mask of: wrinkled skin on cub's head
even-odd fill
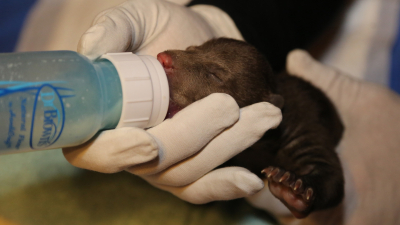
[[[170,113],[174,114],[181,109],[192,103],[213,93],[225,93],[231,95],[237,102],[240,107],[263,101],[271,102],[279,107],[283,106],[283,99],[279,96],[273,94],[276,90],[275,77],[267,60],[256,48],[245,42],[232,39],[222,38],[217,39],[213,39],[199,46],[191,46],[184,50],[171,50],[160,53],[157,58],[163,66],[168,78],[170,89]]]

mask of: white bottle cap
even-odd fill
[[[121,117],[119,122],[116,128],[125,127],[132,127],[147,128],[160,124],[165,118],[167,113],[169,102],[169,90],[168,81],[164,70],[161,64],[153,56],[137,55],[130,52],[125,52],[123,53],[108,53],[100,57],[110,61],[115,67],[119,75],[122,87],[123,101]]]

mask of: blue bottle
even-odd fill
[[[107,54],[94,62],[75,52],[69,51],[10,53],[0,54],[0,154],[14,153],[38,150],[75,146],[85,143],[100,131],[125,126],[132,126],[144,128],[153,126],[163,121],[167,112],[169,96],[168,84],[162,67],[157,60],[150,56],[138,56],[131,53],[121,53]]]

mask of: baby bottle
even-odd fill
[[[154,58],[150,56],[141,56],[130,53],[107,53],[95,61],[91,61],[84,56],[72,51],[51,51],[44,52],[8,53],[0,54],[0,154],[14,153],[38,150],[75,146],[85,143],[100,131],[108,129],[112,129],[126,126],[144,128],[155,126],[163,121],[167,113],[169,101],[169,92],[167,79],[161,64]]]

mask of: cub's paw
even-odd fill
[[[315,198],[315,194],[313,188],[306,185],[304,181],[293,173],[289,172],[277,167],[271,167],[271,166],[261,171],[268,179],[269,188],[272,194],[287,206],[288,208],[296,218],[303,218],[307,216],[310,212]]]

